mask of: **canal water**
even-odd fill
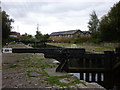
[[[72,74],[78,78],[79,80],[80,78],[80,73],[69,73]],[[104,76],[105,75],[101,74],[101,81],[104,81]],[[92,81],[92,75],[90,73],[89,77],[89,81]],[[85,81],[86,80],[85,76],[86,78],[86,73],[84,73],[83,78],[84,76],[83,80]],[[98,75],[96,73],[95,80],[96,81],[98,81]]]

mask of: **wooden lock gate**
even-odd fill
[[[45,58],[52,58],[57,60],[61,63],[60,64],[57,68],[56,71],[63,71],[76,73],[80,73],[80,79],[82,80],[84,79],[89,82],[96,82],[108,89],[113,88],[113,86],[117,86],[117,88],[120,88],[119,85],[120,87],[120,48],[116,48],[115,52],[113,51],[104,51],[104,53],[103,54],[99,54],[87,53],[86,54],[85,49],[81,48],[42,48],[38,49],[30,48],[18,48],[8,49],[4,48],[3,51],[3,53],[37,53],[44,53]]]

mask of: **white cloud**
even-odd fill
[[[49,0],[49,2],[101,2],[101,0]],[[17,2],[48,2],[48,0],[17,0]],[[1,0],[4,2],[16,2],[16,0]],[[115,1],[111,0],[102,0],[105,2],[109,2],[120,1],[118,0],[113,0]]]
[[[2,2],[2,7],[15,21],[16,22],[12,25],[15,27],[18,27],[19,25],[19,31],[17,28],[13,29],[22,33],[22,34],[26,32],[27,33],[32,34],[34,35],[36,30],[37,24],[39,24],[40,30],[43,34],[47,33],[51,34],[49,33],[60,31],[75,29],[88,30],[87,25],[87,24],[89,20],[89,16],[92,11],[95,10],[99,18],[106,14],[114,4],[115,3],[120,0],[114,0],[114,3],[113,0],[106,0],[102,1],[98,0],[77,0],[69,0],[69,3],[68,0],[60,0],[58,1],[54,0],[50,0],[49,2],[45,0],[44,1],[40,0],[34,0],[34,3],[33,0],[22,0],[24,1],[18,0],[19,1],[13,0],[4,0],[3,4]]]

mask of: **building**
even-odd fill
[[[60,38],[63,37],[69,37],[67,38],[72,37],[79,34],[84,35],[89,35],[91,34],[87,31],[75,30],[71,30],[67,31],[55,32],[51,33],[50,36],[52,38],[53,38],[57,37],[55,38],[60,37]]]
[[[18,32],[13,31],[9,33],[11,34],[8,36],[18,38],[20,37],[20,33]]]
[[[78,29],[79,30],[71,30],[67,31],[55,32],[51,33],[50,36],[51,40],[53,40],[55,42],[61,42],[68,43],[73,41],[70,41],[74,39],[72,38],[77,35],[79,35],[83,38],[89,38],[90,34],[88,31],[82,31]]]

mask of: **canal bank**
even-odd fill
[[[67,89],[67,90],[71,88],[77,90],[81,90],[86,88],[87,89],[98,89],[105,90],[104,88],[99,85],[95,83],[88,83],[84,81],[80,80],[74,76],[65,72],[55,72],[55,70],[58,65],[57,65],[52,62],[56,61],[53,59],[48,59],[44,58],[44,54],[40,53],[33,54],[29,53],[21,53],[21,54],[16,53],[14,53],[9,54],[4,54],[2,55],[3,59],[2,58],[3,64],[3,71],[2,69],[3,76],[2,78],[3,82],[2,84],[3,88],[46,88],[53,89],[57,88],[58,90],[62,88],[62,90]],[[6,47],[17,48],[32,48],[29,46],[27,46],[23,44],[19,44],[15,45],[10,45]]]

